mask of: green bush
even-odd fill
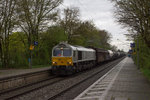
[[[144,41],[140,36],[139,38],[139,65],[141,70],[145,76],[149,79],[150,79],[150,48],[148,48],[148,47],[144,42]],[[133,59],[136,64],[137,64],[137,54],[138,54],[137,51],[137,40],[135,40],[136,47],[134,48],[136,52],[135,56],[134,54],[133,57]]]

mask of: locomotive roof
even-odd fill
[[[73,50],[77,50],[76,49],[80,51],[93,51],[94,53],[95,50],[90,48],[86,48],[81,46],[74,46],[70,45],[70,46]]]
[[[73,50],[84,51],[91,51],[95,52],[95,50],[90,48],[86,48],[81,46],[75,46],[62,42],[64,43],[61,43],[54,47],[55,49],[55,47],[59,47],[61,45],[66,45],[64,46],[69,47],[73,49]]]

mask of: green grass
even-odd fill
[[[144,75],[145,77],[146,75],[146,79],[147,77],[150,82],[150,69],[142,68],[141,70]]]

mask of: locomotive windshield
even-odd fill
[[[63,56],[71,56],[71,49],[67,48],[68,49],[64,49],[63,52]]]
[[[61,56],[62,54],[62,52],[60,48],[56,48],[53,52],[53,56]]]
[[[68,57],[71,56],[71,49],[69,48],[56,48],[55,50],[54,48],[53,55],[54,56],[64,56]]]

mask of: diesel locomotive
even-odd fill
[[[106,50],[98,48],[87,48],[80,46],[74,46],[64,42],[62,42],[60,43],[54,47],[53,46],[52,53],[52,73],[58,75],[67,75],[72,74],[76,72],[82,71],[83,70],[92,68],[94,66],[99,63],[113,59],[119,57],[116,55],[114,56],[113,52],[110,50]]]

